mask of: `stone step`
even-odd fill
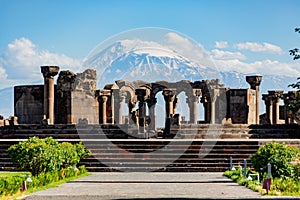
[[[87,167],[87,170],[91,172],[115,172],[119,171],[130,172],[148,172],[152,171],[159,172],[223,172],[227,170],[229,168],[227,167],[189,167],[167,168],[162,168],[156,167],[158,168],[152,167],[147,168],[141,167],[134,167],[136,168],[131,167],[127,167],[109,168],[105,168],[91,167]]]
[[[259,146],[258,141],[244,140],[195,140],[149,139],[114,139],[110,140],[106,139],[88,139],[83,142],[93,152],[93,156],[81,160],[80,164],[84,164],[89,171],[172,171],[177,172],[181,171],[185,172],[200,171],[224,171],[229,168],[229,157],[233,157],[233,165],[243,164],[243,159],[247,160],[249,166],[251,166],[250,156],[257,151]],[[13,164],[8,156],[6,149],[11,145],[19,142],[21,140],[0,140],[0,165],[1,169],[5,170],[13,168]],[[67,141],[72,143],[76,143],[81,140],[70,138],[64,138],[65,135],[60,135],[59,141]],[[115,169],[109,167],[113,165]]]

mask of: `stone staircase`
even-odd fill
[[[82,160],[81,163],[85,165],[89,171],[120,171],[133,172],[156,171],[181,172],[221,172],[226,171],[229,167],[229,158],[233,157],[233,166],[242,165],[245,158],[251,167],[250,156],[256,152],[259,147],[258,145],[258,141],[246,140],[201,140],[197,139],[193,140],[171,139],[152,139],[148,140],[134,139],[135,140],[128,139],[126,140],[111,140],[85,141],[84,144],[93,152],[93,156]]]
[[[166,139],[136,139],[125,134],[128,130],[126,126],[116,128],[116,126],[106,125],[88,126],[60,125],[44,126],[20,125],[12,127],[0,129],[0,170],[16,170],[7,154],[7,150],[10,146],[30,137],[35,136],[42,138],[51,136],[59,141],[75,143],[81,141],[92,151],[93,156],[84,159],[79,163],[86,166],[89,171],[96,171],[100,172],[109,171],[124,171],[128,172],[155,171],[184,172],[221,172],[229,169],[229,158],[232,157],[234,166],[243,165],[244,159],[248,161],[248,166],[252,166],[250,158],[257,150],[262,145],[275,139],[252,138],[248,136],[262,136],[268,134],[276,129],[276,127],[259,126],[249,129],[245,126],[239,125],[230,126],[221,128],[216,126],[199,125],[195,127],[191,126],[182,126],[181,129],[170,131],[176,136]],[[289,143],[299,147],[300,143],[300,139],[284,139],[280,138],[276,141]],[[294,133],[296,138],[298,132],[291,131],[298,128],[293,126],[289,134]],[[288,127],[278,126],[278,131]],[[215,130],[219,130],[216,138],[214,134]],[[267,134],[258,134],[263,131]],[[199,130],[195,135],[195,129]],[[277,138],[281,134],[277,132]],[[252,134],[247,134],[248,131]]]
[[[85,165],[88,170],[96,172],[114,171],[137,172],[162,171],[175,172],[223,172],[229,168],[229,157],[233,157],[233,166],[242,165],[245,158],[248,162],[249,166],[251,165],[250,160],[250,156],[256,152],[259,146],[258,141],[246,140],[207,140],[157,139],[82,139],[83,143],[92,151],[93,156],[83,159],[79,165]],[[0,170],[17,170],[13,165],[7,153],[8,146],[18,143],[21,139],[2,139],[0,142]],[[75,143],[81,140],[77,139],[58,139],[61,141],[66,141]]]

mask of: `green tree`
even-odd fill
[[[295,115],[300,109],[300,77],[297,78],[298,81],[295,83],[289,85],[289,87],[291,87],[297,89],[297,101],[288,105],[288,109]],[[300,59],[300,52],[298,48],[295,48],[289,51],[291,56],[293,56],[293,60],[297,60]],[[295,28],[295,32],[300,33],[300,28],[296,27],[298,28]]]
[[[291,162],[299,159],[300,151],[297,147],[291,146],[289,146],[283,143],[271,142],[272,143],[267,143],[263,146],[259,148],[257,152],[251,157],[251,161],[253,166],[255,170],[261,173],[267,171],[267,164],[270,163],[272,167],[271,173],[272,173],[273,178],[277,177],[282,178],[293,178],[297,179],[299,174],[298,167],[299,166],[291,164]]]

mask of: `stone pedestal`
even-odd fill
[[[59,67],[57,66],[41,66],[41,73],[43,74],[44,80],[44,114],[49,121],[50,124],[54,124],[54,76],[56,76],[57,75],[59,71]]]
[[[259,99],[260,101],[259,94],[259,87],[262,80],[262,76],[246,76],[246,80],[249,84],[251,89],[255,90],[256,92],[256,124],[259,124]]]

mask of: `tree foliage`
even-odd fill
[[[267,164],[270,163],[272,168],[271,172],[274,179],[275,177],[282,178],[293,178],[297,179],[299,174],[298,167],[299,166],[293,165],[291,163],[292,161],[296,161],[299,159],[300,151],[297,147],[291,146],[289,146],[283,143],[281,144],[276,142],[266,143],[263,147],[260,147],[256,153],[251,157],[251,160],[252,164],[256,171],[261,172],[266,172],[267,170]]]
[[[61,143],[51,137],[43,139],[39,139],[38,137],[33,137],[12,146],[8,149],[8,153],[12,160],[14,164],[23,169],[32,173],[33,176],[43,173],[57,171],[63,168],[71,167],[75,167],[79,163],[80,159],[86,156],[90,156],[90,151],[87,151],[81,143],[73,145],[67,142]]]
[[[298,48],[295,48],[289,51],[290,53],[290,55],[292,55],[294,60],[296,60],[300,58],[300,53]],[[295,28],[295,32],[300,33],[300,28]]]
[[[298,81],[295,83],[288,85],[288,87],[293,87],[291,88],[297,89],[297,100],[295,102],[291,103],[288,104],[288,110],[289,110],[295,115],[300,109],[300,77],[297,78]],[[296,60],[300,59],[300,53],[298,48],[293,48],[295,49],[290,50],[290,55],[292,55],[294,60]],[[295,28],[295,32],[300,33],[300,28]]]

